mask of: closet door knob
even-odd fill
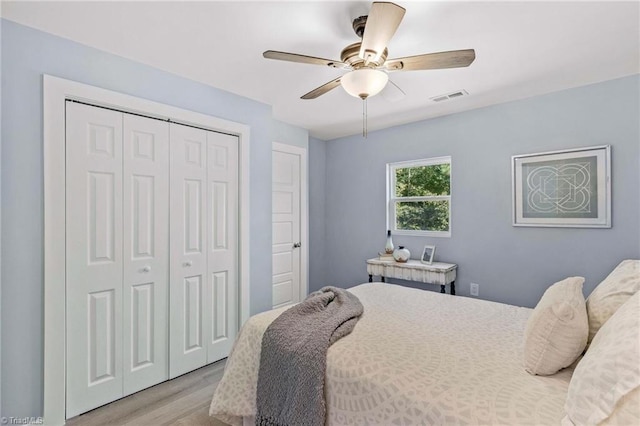
[[[147,265],[143,267],[142,271],[146,273],[150,272],[151,271],[151,267],[148,265]]]
[[[184,262],[183,265],[185,267],[191,267],[193,264],[193,262],[189,260],[189,261]]]

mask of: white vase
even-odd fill
[[[396,262],[403,263],[407,262],[409,260],[410,256],[410,251],[403,246],[399,246],[396,250],[393,251],[393,256]]]
[[[388,254],[392,254],[394,250],[394,246],[392,241],[391,232],[389,229],[387,232],[387,238],[385,248],[385,252]]]

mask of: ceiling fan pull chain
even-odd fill
[[[365,138],[367,137],[367,130],[366,121],[365,110],[367,106],[367,98],[362,99],[362,137]]]
[[[367,97],[363,98],[363,137],[366,138],[367,138],[367,113]]]

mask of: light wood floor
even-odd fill
[[[208,416],[208,411],[213,393],[222,377],[226,360],[218,362],[194,371],[170,381],[162,383],[86,413],[68,420],[66,424],[70,426],[127,425],[141,425],[158,426],[163,425],[186,426],[202,425],[206,426],[221,425]]]

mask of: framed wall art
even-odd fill
[[[611,164],[610,145],[512,156],[513,226],[560,227],[590,227],[611,228]]]

